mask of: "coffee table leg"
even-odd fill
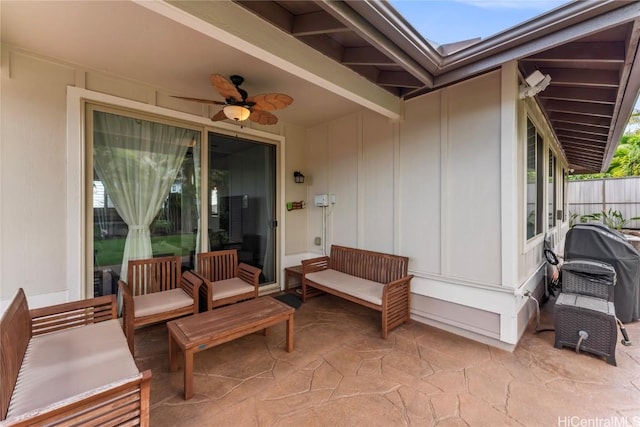
[[[188,350],[184,350],[184,365],[185,363],[184,372],[184,396],[185,400],[189,400],[193,394],[193,359],[194,355],[192,351]]]
[[[173,372],[177,370],[177,345],[175,341],[172,336],[171,331],[169,331],[169,369],[172,373]]]
[[[292,313],[288,318],[286,323],[287,335],[287,352],[291,352],[293,351],[294,339],[294,333],[293,335],[294,327],[294,316]]]

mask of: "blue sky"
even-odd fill
[[[521,23],[555,8],[568,2],[556,0],[390,0],[391,5],[425,38],[438,44],[445,44],[478,37],[484,38]]]

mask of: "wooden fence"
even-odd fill
[[[580,215],[603,212],[614,211],[619,211],[624,219],[635,217],[640,217],[640,177],[625,177],[621,178],[610,178],[568,182],[567,195],[569,215],[574,214]],[[640,221],[629,221],[624,228],[640,229]]]

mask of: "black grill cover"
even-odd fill
[[[624,324],[633,321],[640,319],[640,254],[625,238],[623,234],[598,223],[588,223],[586,224],[577,224],[569,230],[566,236],[564,251],[564,260],[587,259],[600,261],[612,265],[616,272],[617,282],[614,292],[614,302],[616,315]]]

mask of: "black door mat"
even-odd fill
[[[280,295],[273,297],[289,305],[295,309],[297,309],[302,305],[302,301],[298,296],[288,293]]]

